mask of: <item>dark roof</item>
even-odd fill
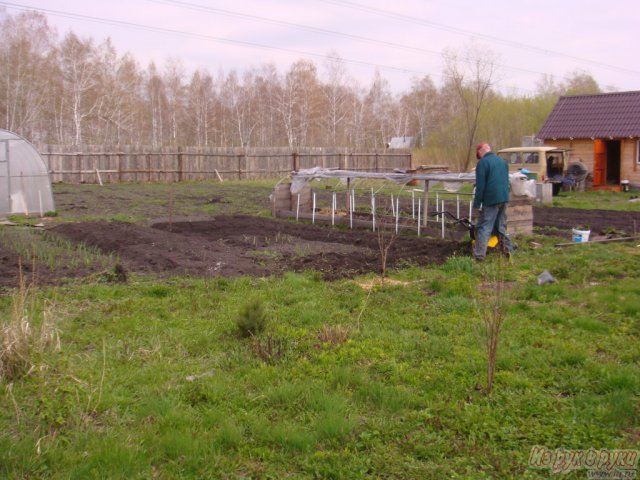
[[[640,91],[631,91],[603,94],[571,96],[564,96],[560,98],[545,122],[537,137],[541,139],[560,139],[573,138],[640,137]]]

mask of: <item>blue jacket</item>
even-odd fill
[[[476,190],[473,204],[474,208],[480,208],[481,205],[490,206],[508,202],[509,198],[509,172],[507,162],[493,152],[488,152],[479,161],[476,168]]]

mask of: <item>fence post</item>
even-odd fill
[[[424,214],[422,219],[423,223],[423,226],[426,227],[427,225],[429,211],[428,213],[428,208],[429,200],[428,202],[429,190],[429,180],[425,180],[424,183],[423,201],[424,205]],[[436,211],[437,209],[437,204],[436,206]]]
[[[123,174],[122,173],[122,164],[121,166],[122,160],[122,156],[121,152],[116,154],[117,162],[117,167],[118,183],[122,183]]]
[[[375,172],[379,172],[379,157],[377,151],[375,154]]]
[[[299,160],[297,152],[292,152],[292,170],[297,172],[299,169]]]
[[[183,178],[183,158],[182,147],[178,147],[178,182],[182,182]]]

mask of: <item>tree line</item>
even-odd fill
[[[202,68],[188,73],[178,60],[169,60],[161,70],[153,62],[143,69],[130,53],[119,54],[108,39],[101,43],[69,32],[61,39],[42,13],[26,12],[13,15],[5,14],[0,20],[0,115],[2,128],[18,133],[36,144],[68,145],[81,149],[82,145],[144,145],[157,148],[186,146],[247,147],[346,147],[352,149],[383,149],[392,136],[414,136],[424,163],[446,163],[465,170],[472,162],[472,147],[480,138],[501,146],[519,145],[522,136],[536,134],[560,95],[601,92],[598,84],[587,72],[574,72],[562,83],[549,76],[541,77],[535,93],[527,96],[504,93],[497,89],[497,64],[493,53],[469,48],[461,52],[445,52],[444,83],[438,87],[429,76],[414,78],[409,90],[395,95],[380,72],[376,72],[369,85],[363,86],[351,78],[344,61],[333,51],[319,66],[307,59],[297,60],[282,74],[270,63],[239,72],[232,70],[214,75]]]

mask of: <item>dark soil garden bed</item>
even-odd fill
[[[218,216],[206,221],[194,221],[164,222],[146,226],[121,222],[78,222],[61,224],[52,228],[50,232],[75,242],[98,248],[103,252],[113,254],[127,271],[143,273],[152,272],[165,275],[220,276],[261,276],[278,275],[288,271],[315,270],[321,272],[325,279],[337,279],[363,273],[380,271],[381,267],[377,234],[359,229],[345,230],[316,225],[248,216]],[[391,268],[401,264],[425,265],[442,263],[450,256],[465,247],[461,243],[401,235],[394,242],[389,253],[387,266]]]

